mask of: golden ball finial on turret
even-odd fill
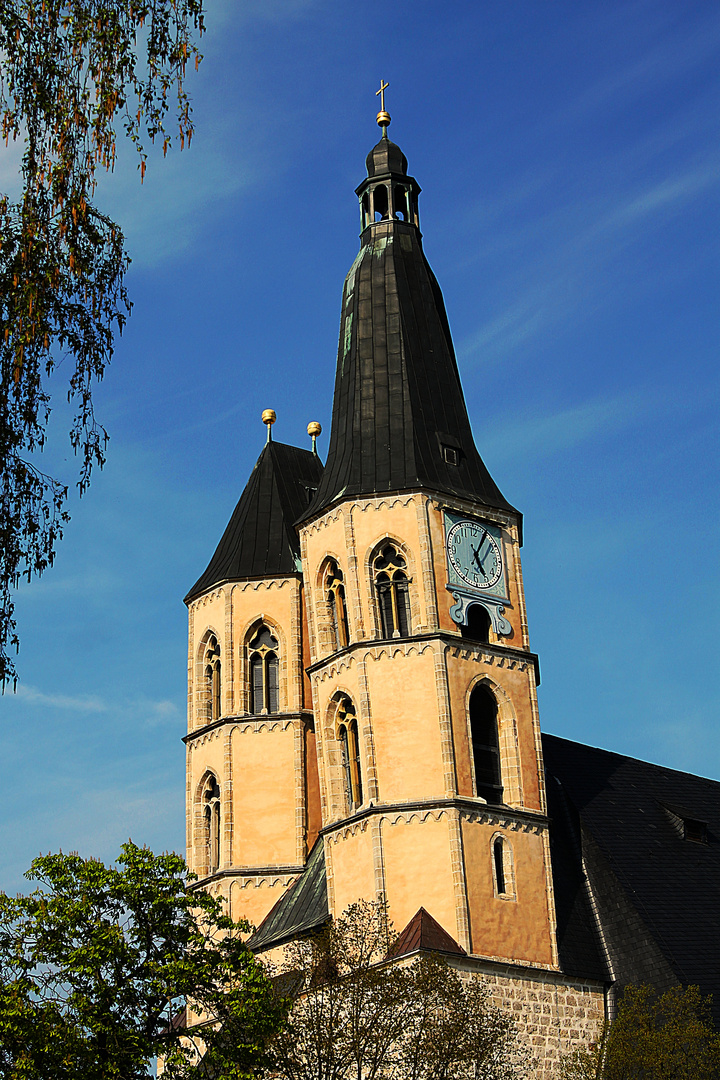
[[[272,426],[276,421],[276,412],[272,409],[265,409],[262,413],[262,421],[267,427],[267,439],[268,443],[272,439],[271,432]]]
[[[321,434],[322,430],[321,424],[316,421],[308,423],[307,432],[312,440],[312,452],[317,454],[316,443],[317,437]]]
[[[390,124],[391,120],[389,113],[385,110],[384,93],[390,84],[381,79],[380,84],[380,89],[376,92],[376,96],[381,96],[381,109],[377,116],[377,122],[380,127],[384,129]]]

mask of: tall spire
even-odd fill
[[[407,159],[398,146],[386,137],[390,118],[383,108],[377,116],[383,136],[366,158],[367,176],[357,189],[361,213],[361,248],[345,280],[330,440],[327,461],[317,494],[302,519],[307,520],[341,499],[420,488],[448,497],[458,497],[502,510],[514,510],[496,486],[475,447],[459,377],[448,321],[440,288],[423,253],[417,205],[420,186],[407,172]]]

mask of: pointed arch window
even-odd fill
[[[324,582],[325,598],[329,605],[335,649],[339,650],[346,647],[349,643],[349,631],[343,574],[335,561],[331,559],[326,569]]]
[[[220,787],[215,776],[211,773],[207,778],[203,789],[202,800],[203,823],[207,873],[212,874],[218,870],[220,863],[221,812],[220,793]]]
[[[278,641],[265,624],[261,624],[249,644],[250,694],[252,714],[275,713],[279,712],[279,672]]]
[[[337,731],[338,739],[341,745],[344,782],[347,807],[349,812],[359,807],[363,800],[362,779],[357,720],[355,708],[349,698],[342,698],[340,704],[337,715]]]
[[[208,639],[205,648],[203,660],[203,668],[205,683],[205,698],[208,704],[207,712],[208,720],[213,721],[219,719],[221,715],[221,667],[220,648],[216,637],[211,634]]]
[[[503,795],[500,760],[497,718],[497,701],[488,687],[481,683],[472,690],[470,701],[470,724],[475,777],[476,795],[493,804],[502,803]]]
[[[410,609],[406,560],[394,544],[387,543],[383,545],[380,551],[373,559],[374,578],[383,638],[398,637],[408,637],[410,630]]]

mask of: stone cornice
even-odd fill
[[[284,713],[232,715],[204,725],[194,730],[183,737],[182,741],[187,744],[217,731],[222,728],[230,726],[244,728],[252,728],[258,732],[263,726],[268,730],[278,725],[286,726],[296,720],[313,721],[313,714],[309,709],[293,712]]]
[[[398,803],[378,803],[366,807],[352,815],[324,826],[320,831],[320,835],[327,836],[344,831],[355,831],[373,817],[384,818],[396,823],[402,820],[408,823],[414,817],[421,821],[430,816],[435,820],[452,809],[457,811],[462,819],[472,822],[494,824],[517,831],[542,832],[548,827],[548,817],[541,813],[510,807],[505,805],[493,806],[475,799],[457,796],[449,799],[430,799]]]
[[[352,643],[343,649],[328,655],[305,668],[308,675],[313,675],[334,664],[339,665],[344,660],[357,657],[357,653],[376,654],[382,649],[391,650],[428,643],[440,641],[447,647],[455,651],[457,655],[464,652],[467,658],[473,657],[478,660],[493,663],[500,662],[509,666],[513,664],[532,664],[535,671],[536,685],[540,685],[539,657],[528,650],[494,644],[490,645],[472,641],[450,632],[441,630],[434,630],[401,638],[379,639],[365,639]]]

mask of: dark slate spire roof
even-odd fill
[[[305,510],[320,481],[323,466],[315,453],[270,440],[263,449],[208,567],[186,596],[186,602],[220,582],[248,578],[292,574],[300,572],[300,552],[298,536],[293,524]]]
[[[302,520],[320,512],[339,499],[421,487],[448,497],[457,496],[499,509],[514,510],[497,488],[474,445],[442,294],[422,249],[416,214],[417,182],[406,174],[407,163],[400,149],[384,137],[368,156],[368,177],[357,190],[364,205],[371,196],[375,207],[387,202],[387,191],[410,220],[389,216],[367,225],[361,236],[361,249],[345,281],[329,452],[318,493]],[[445,459],[445,447],[459,461],[453,465]]]

